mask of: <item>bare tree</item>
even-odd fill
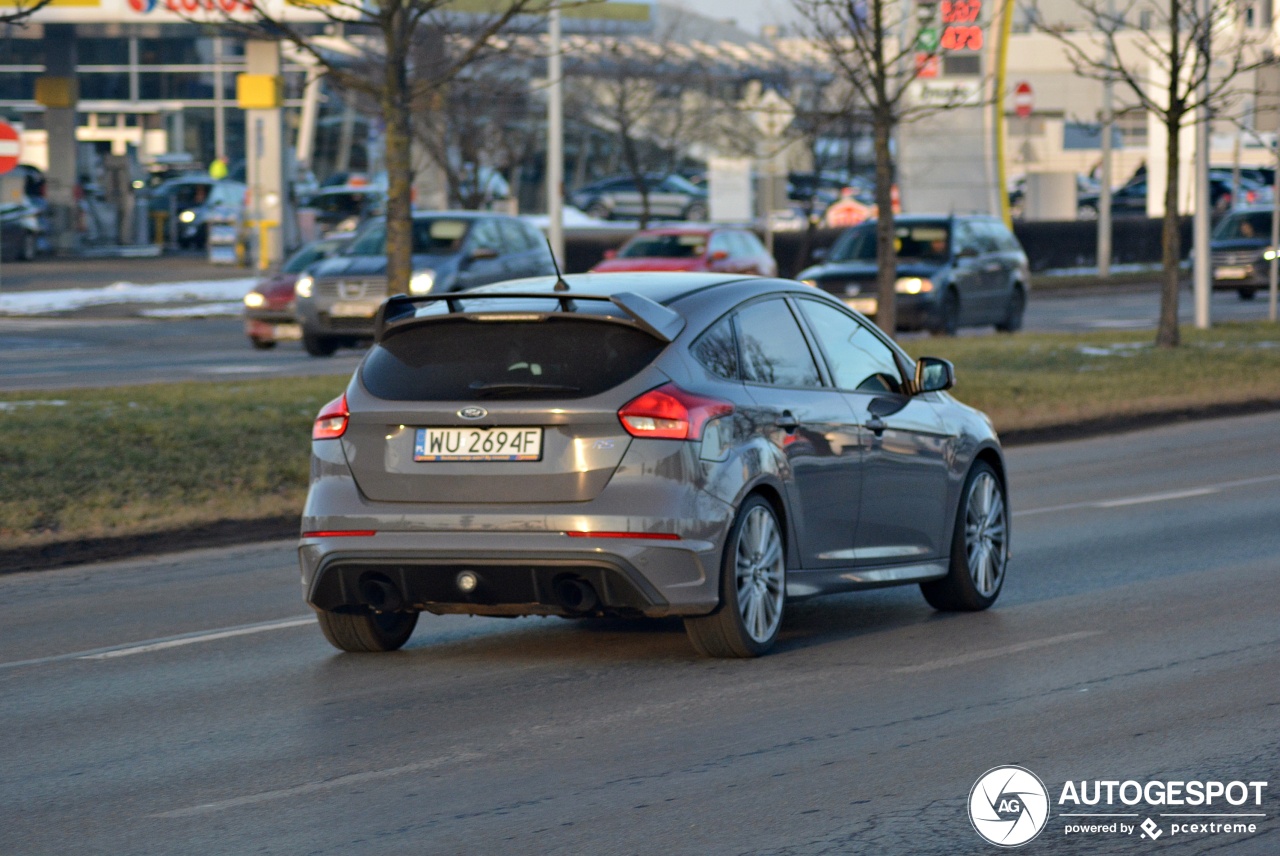
[[[7,24],[23,25],[31,15],[50,4],[53,0],[16,0],[12,7],[0,13],[0,25]]]
[[[650,202],[653,176],[672,173],[688,150],[706,135],[708,125],[709,77],[705,55],[677,41],[672,32],[650,39],[614,36],[591,39],[590,50],[578,50],[572,55],[569,76],[574,86],[575,112],[583,116],[593,115],[615,133],[624,170],[634,181],[641,198],[640,228],[646,228],[651,217]]]
[[[1117,8],[1113,0],[1074,0],[1073,9],[1084,17],[1084,31],[1072,30],[1062,21],[1048,21],[1036,10],[1037,25],[1059,42],[1078,76],[1117,83],[1134,105],[1156,116],[1167,132],[1166,181],[1162,230],[1162,286],[1156,345],[1175,348],[1180,342],[1178,323],[1180,243],[1178,201],[1181,156],[1180,132],[1183,127],[1204,120],[1202,108],[1228,115],[1239,101],[1239,76],[1263,64],[1262,38],[1236,25],[1240,10],[1234,0],[1160,0],[1140,7],[1152,16],[1151,23],[1140,30],[1126,27],[1125,20],[1140,4],[1129,0]],[[1214,64],[1210,53],[1220,58]]]
[[[894,176],[891,142],[895,130],[903,123],[965,105],[959,99],[935,106],[916,104],[910,86],[919,75],[914,45],[899,36],[909,29],[901,0],[793,0],[793,5],[806,22],[806,28],[841,79],[845,81],[867,113],[872,130],[875,166],[877,218],[877,325],[890,334],[896,332],[895,288],[897,260],[892,192]]]
[[[506,0],[498,4],[478,4],[489,13],[462,14],[451,10],[458,5],[452,0],[381,0],[377,4],[357,0],[292,0],[292,5],[317,13],[347,34],[348,52],[339,53],[326,49],[322,41],[266,9],[267,0],[256,0],[257,35],[287,40],[315,60],[341,89],[375,101],[384,126],[385,160],[387,175],[387,276],[389,293],[407,293],[412,261],[412,162],[411,158],[412,116],[440,106],[447,87],[467,68],[500,50],[507,42],[498,37],[512,30],[519,16],[545,12],[550,0]]]

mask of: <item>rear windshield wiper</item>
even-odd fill
[[[477,381],[470,384],[469,388],[479,393],[484,397],[499,397],[524,393],[566,392],[575,393],[580,391],[580,387],[569,385],[550,383],[490,383]]]

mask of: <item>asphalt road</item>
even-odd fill
[[[93,315],[62,318],[0,318],[0,391],[114,385],[163,381],[335,374],[349,375],[359,360],[359,351],[342,350],[333,358],[311,358],[304,353],[299,342],[284,342],[272,351],[253,351],[243,333],[241,320],[233,318],[149,319]],[[1080,292],[1046,292],[1034,295],[1027,312],[1026,329],[1040,331],[1066,331],[1154,329],[1159,299],[1154,291],[1123,289],[1112,293],[1091,289]],[[1233,292],[1213,295],[1212,315],[1215,320],[1258,320],[1267,318],[1266,300],[1240,301]],[[1192,321],[1192,303],[1189,293],[1180,301],[1185,322]],[[961,331],[965,335],[991,335],[991,328]],[[926,334],[908,336],[907,341],[928,341]],[[923,344],[908,344],[910,350],[927,350]]]
[[[696,659],[677,623],[425,618],[404,652],[388,655],[341,655],[328,648],[300,600],[290,543],[276,543],[0,578],[0,854],[772,854],[989,854],[999,850],[979,839],[965,814],[970,788],[989,767],[1020,763],[1044,779],[1053,813],[1026,853],[1274,855],[1280,851],[1280,586],[1280,460],[1273,414],[1011,450],[1014,559],[1004,595],[989,613],[943,616],[930,612],[913,586],[793,604],[777,652],[756,662]],[[1056,804],[1066,780],[1266,781],[1261,806],[1075,808]],[[1161,828],[1158,841],[1118,833],[1064,834],[1072,810],[1124,812],[1130,825],[1151,817]],[[1173,834],[1166,812],[1255,813],[1253,834]]]

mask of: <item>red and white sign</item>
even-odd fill
[[[0,122],[0,174],[6,173],[17,167],[21,154],[21,141],[17,130],[7,123]]]
[[[1025,119],[1030,117],[1032,113],[1034,105],[1034,97],[1031,85],[1026,80],[1018,83],[1015,89],[1013,99],[1014,108],[1016,115],[1020,118]]]

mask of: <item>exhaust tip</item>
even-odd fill
[[[398,587],[388,578],[381,574],[370,574],[361,578],[358,587],[361,598],[368,606],[379,612],[397,611],[403,608],[405,604],[404,598]]]
[[[557,580],[554,585],[554,590],[557,600],[561,606],[571,613],[585,613],[594,610],[599,604],[599,599],[595,590],[591,584],[579,578],[566,576]]]

